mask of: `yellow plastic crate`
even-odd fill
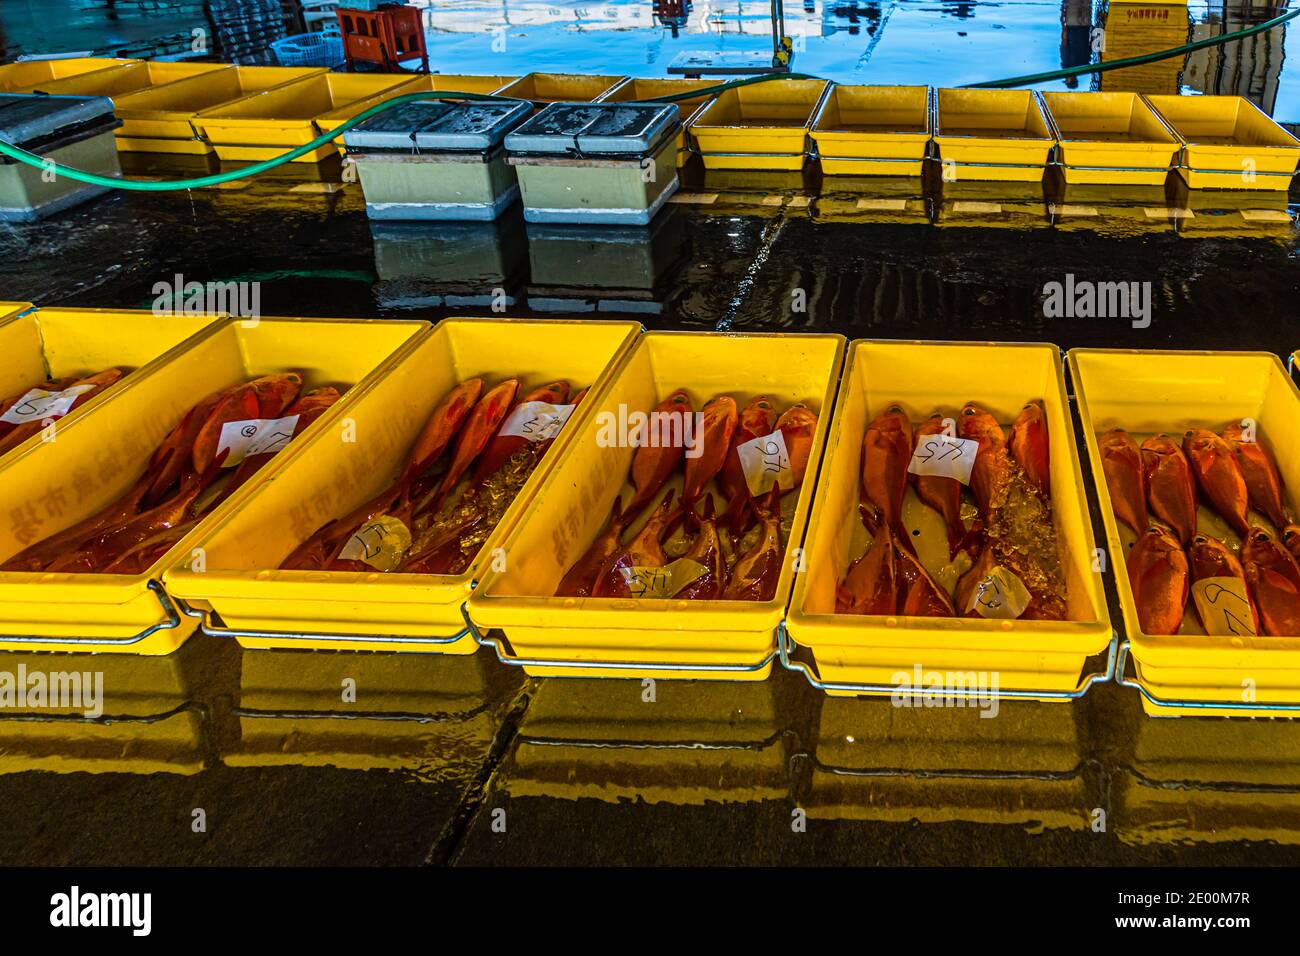
[[[362,102],[408,82],[410,77],[393,74],[353,74],[324,72],[197,113],[193,121],[196,128],[212,143],[221,160],[258,161],[271,158],[316,139],[318,135],[315,119],[326,115],[364,109]],[[296,162],[315,163],[338,151],[335,145],[327,143],[298,158]]]
[[[503,96],[527,100],[537,103],[562,102],[593,102],[623,81],[625,77],[614,75],[597,75],[533,72],[517,79],[494,91]]]
[[[775,80],[722,92],[691,125],[690,133],[695,138],[707,169],[798,170],[805,164],[809,128],[821,102],[831,85],[825,80]]]
[[[227,70],[228,65],[223,63],[174,62],[166,61],[131,61],[116,67],[88,72],[42,83],[33,91],[57,95],[103,96],[116,98],[137,91],[160,86],[199,75]]]
[[[1133,93],[1113,92],[1043,92],[1042,96],[1052,132],[1058,141],[1056,162],[1061,166],[1066,183],[1162,185],[1181,148],[1181,143],[1144,99]]]
[[[0,326],[0,353],[7,357],[0,369],[0,396],[12,396],[49,379],[97,373],[115,366],[131,368],[132,372],[58,421],[60,430],[94,408],[103,399],[116,393],[147,372],[150,363],[218,320],[214,316],[155,315],[151,312],[87,309],[39,308]],[[0,457],[0,463],[47,444],[39,434]]]
[[[561,578],[602,529],[617,496],[630,501],[626,479],[635,449],[601,447],[599,423],[594,416],[587,420],[536,497],[527,519],[504,541],[507,569],[489,571],[469,601],[469,614],[478,629],[501,628],[514,656],[498,645],[498,655],[507,663],[521,663],[531,675],[762,680],[770,673],[777,633],[794,579],[792,555],[803,539],[845,345],[842,335],[730,334],[660,332],[646,334],[618,372],[613,385],[599,400],[598,410],[617,416],[620,408],[650,410],[675,389],[686,388],[697,411],[715,395],[729,393],[741,404],[760,393],[768,395],[780,409],[802,400],[820,416],[806,475],[796,500],[780,578],[773,601],[757,602],[553,597]]]
[[[365,391],[371,376],[381,376],[391,356],[428,331],[427,323],[265,318],[256,324],[229,319],[188,340],[127,386],[66,427],[57,441],[7,460],[0,469],[0,495],[4,518],[0,525],[0,561],[102,509],[125,494],[140,477],[158,444],[195,403],[213,391],[256,376],[292,369],[305,373],[305,387],[360,385],[314,424],[299,442],[334,427],[353,397]],[[0,572],[0,649],[117,652],[157,655],[172,652],[194,631],[195,620],[179,615],[158,584],[163,571],[191,553],[194,545],[272,471],[249,481],[143,575]]]
[[[31,303],[0,301],[0,324],[22,312],[26,311],[31,308]]]
[[[823,173],[832,175],[920,176],[931,138],[931,91],[925,86],[846,86],[834,85],[813,120],[811,136],[817,147]]]
[[[675,78],[628,78],[597,98],[603,102],[631,102],[684,93],[717,85],[716,80]],[[713,97],[706,95],[675,101],[682,123],[677,139],[677,166],[684,166],[695,149],[695,145],[689,133],[689,125],[699,117],[712,101]]]
[[[1300,142],[1250,101],[1238,96],[1158,96],[1144,97],[1185,143],[1179,173],[1191,189],[1232,189],[1287,190],[1300,162]]]
[[[1147,635],[1140,631],[1133,592],[1123,563],[1132,534],[1118,525],[1101,467],[1097,436],[1119,425],[1137,437],[1164,431],[1179,435],[1192,425],[1219,430],[1225,423],[1249,417],[1257,421],[1260,437],[1273,450],[1294,508],[1294,489],[1300,486],[1300,454],[1290,436],[1300,418],[1300,394],[1276,355],[1270,353],[1146,351],[1075,349],[1068,356],[1096,489],[1107,533],[1110,561],[1121,603],[1128,648],[1137,669],[1131,685],[1141,690],[1145,712],[1152,715],[1300,716],[1300,637],[1209,636],[1185,631],[1177,635]],[[1248,685],[1255,687],[1256,699],[1248,702],[1242,697]],[[1268,704],[1291,704],[1293,710],[1270,710]],[[1165,706],[1161,701],[1184,703]]]
[[[116,58],[74,57],[58,59],[23,61],[0,66],[0,92],[26,93],[54,81],[113,68],[136,62],[135,60]]]
[[[195,114],[290,82],[325,73],[324,68],[292,68],[253,66],[233,66],[226,69],[202,74],[162,86],[138,91],[115,99],[115,114],[124,123],[116,134],[119,151],[159,152],[203,155],[212,152],[212,146],[199,136],[193,124]]]
[[[1039,182],[1055,142],[1038,97],[1030,90],[938,89],[934,119],[934,137],[945,181],[978,180]]]
[[[1101,578],[1091,570],[1094,541],[1058,351],[1054,345],[854,341],[835,412],[829,452],[821,470],[805,554],[808,571],[797,578],[787,629],[795,643],[812,649],[817,673],[798,660],[790,663],[831,694],[888,694],[900,687],[899,673],[911,680],[916,666],[928,677],[972,673],[996,674],[1001,694],[1049,700],[1078,696],[1105,673],[1082,676],[1088,659],[1114,644]],[[900,402],[915,425],[939,408],[955,415],[966,401],[977,401],[1003,424],[1013,421],[1026,401],[1043,399],[1049,430],[1052,503],[1068,591],[1069,620],[1061,622],[993,619],[847,615],[834,613],[837,584],[865,546],[867,535],[858,516],[863,435],[871,421],[893,402]],[[905,514],[910,529],[920,530],[918,551],[940,537],[946,550],[942,521],[927,507]]]
[[[471,653],[478,647],[466,631],[462,608],[474,584],[515,522],[532,506],[534,495],[560,452],[590,415],[615,366],[640,328],[632,322],[532,321],[461,318],[445,320],[347,409],[359,433],[373,438],[345,444],[326,434],[306,444],[267,481],[218,527],[214,525],[196,541],[206,554],[207,571],[194,574],[174,559],[166,576],[168,592],[197,608],[217,611],[228,630],[212,630],[236,637],[243,646]],[[558,378],[593,390],[516,498],[465,573],[458,576],[277,570],[287,556],[325,522],[347,513],[383,490],[397,477],[411,445],[439,400],[456,384],[476,375],[494,381],[520,375],[524,390]]]

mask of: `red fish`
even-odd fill
[[[587,550],[566,572],[555,592],[558,597],[590,597],[599,573],[621,548],[621,536],[627,525],[627,519],[622,507],[622,499],[618,497],[615,501],[612,513],[604,528]]]
[[[436,462],[456,435],[478,401],[485,383],[481,378],[472,378],[455,386],[441,399],[430,415],[411,449],[399,484],[410,480]]]
[[[1146,439],[1141,446],[1144,479],[1150,510],[1173,529],[1181,545],[1186,546],[1194,535],[1197,523],[1197,494],[1191,466],[1178,444],[1167,435],[1160,434]]]
[[[1235,578],[1243,582],[1242,591],[1246,592],[1244,570],[1239,560],[1223,542],[1209,535],[1198,534],[1193,537],[1188,550],[1192,584],[1211,578]],[[1250,619],[1241,623],[1246,625],[1232,632],[1243,634],[1259,634],[1258,616],[1251,600],[1247,595],[1247,605],[1244,609],[1237,606],[1225,607],[1224,612],[1229,622],[1238,614]],[[1197,604],[1196,610],[1204,628],[1209,629],[1209,625]]]
[[[674,520],[675,514],[672,508],[673,492],[670,491],[642,529],[627,546],[621,548],[606,563],[598,574],[592,593],[592,597],[630,597],[633,593],[627,573],[634,568],[660,568],[667,564],[667,557],[663,549],[661,541],[664,531]]]
[[[72,382],[63,388],[47,389],[49,391],[61,391],[65,388],[86,387],[85,391],[75,397],[64,415],[69,414],[117,382],[125,373],[123,369],[115,367]],[[0,456],[26,441],[30,437],[41,432],[45,425],[44,421],[32,421],[12,427],[11,431],[0,440]],[[10,427],[11,423],[0,422],[0,426]]]
[[[485,518],[483,512],[476,512],[467,516],[452,527],[443,530],[421,545],[420,550],[412,552],[399,568],[399,572],[443,575],[458,573],[457,568],[466,558],[461,540]]]
[[[899,599],[898,551],[892,531],[884,521],[877,520],[865,507],[860,508],[862,520],[874,537],[870,549],[851,564],[845,577],[836,588],[836,613],[872,615],[890,615],[896,613]]]
[[[284,412],[284,417],[297,416],[291,440],[301,434],[341,397],[336,388],[327,386],[313,390],[300,398]],[[211,507],[215,507],[227,499],[240,487],[256,474],[278,454],[277,450],[248,456],[237,467],[218,498]]]
[[[455,487],[471,464],[487,444],[510,409],[519,386],[518,379],[507,379],[488,391],[474,407],[456,440],[452,455],[452,460],[438,490],[437,498],[439,505]]]
[[[118,526],[138,513],[140,504],[149,488],[151,478],[147,473],[121,498],[87,518],[52,536],[37,542],[0,565],[0,571],[42,571],[62,555],[107,529]]]
[[[645,430],[644,443],[634,451],[631,469],[631,481],[636,493],[627,508],[629,516],[636,516],[648,505],[684,459],[684,443],[671,440],[677,436],[685,436],[685,417],[693,414],[693,408],[689,397],[684,390],[678,390],[669,396],[650,413],[650,421]],[[681,429],[674,429],[671,424],[676,421],[682,425]],[[659,428],[655,423],[669,423]]]
[[[1300,562],[1300,526],[1293,524],[1288,524],[1284,529],[1282,533],[1282,541],[1289,552]]]
[[[781,490],[779,485],[774,485],[768,499],[768,509],[761,517],[762,529],[754,546],[737,560],[723,595],[723,600],[769,601],[773,599],[781,572],[783,549],[780,534],[780,504]]]
[[[0,401],[0,415],[4,415],[35,387],[47,392],[59,392],[69,387],[76,382],[76,377],[66,377],[58,380],[53,380],[40,383]],[[0,439],[19,426],[17,423],[0,421]]]
[[[1300,636],[1300,566],[1292,555],[1266,530],[1256,527],[1250,529],[1242,547],[1242,565],[1258,615],[1263,634],[1270,636]]]
[[[175,545],[197,525],[197,520],[190,520],[163,530],[145,539],[137,546],[126,551],[102,569],[103,573],[114,574],[143,574],[170,551]]]
[[[1151,526],[1139,537],[1127,559],[1127,568],[1142,632],[1152,635],[1169,635],[1177,633],[1184,617],[1189,590],[1189,570],[1187,557],[1178,541],[1160,526]]]
[[[1249,506],[1268,517],[1276,528],[1282,529],[1290,522],[1291,517],[1284,503],[1285,488],[1277,463],[1269,451],[1260,441],[1244,441],[1245,430],[1240,423],[1233,423],[1224,428],[1221,436],[1235,454],[1247,486]]]
[[[298,399],[303,383],[303,376],[296,372],[285,372],[260,377],[248,383],[248,387],[252,389],[257,398],[259,414],[262,419],[274,419],[279,417]]]
[[[692,561],[706,568],[705,573],[678,592],[674,597],[687,600],[714,600],[720,598],[727,586],[727,570],[715,521],[713,495],[707,495],[705,501],[703,517],[697,517],[692,507],[686,512],[696,527],[696,535],[689,550],[683,556],[682,560]]]
[[[685,456],[683,492],[682,503],[690,507],[697,500],[710,480],[719,473],[731,448],[731,440],[738,421],[738,409],[734,399],[724,395],[715,398],[706,404],[702,411],[702,432],[699,438],[701,446],[698,457]]]
[[[910,421],[900,405],[892,404],[868,426],[863,438],[861,466],[862,484],[866,499],[901,541],[906,541],[907,536],[902,524],[902,510],[908,482],[908,469],[914,450],[913,433]]]
[[[1202,492],[1219,515],[1244,539],[1249,532],[1247,517],[1248,495],[1244,476],[1238,460],[1225,440],[1205,428],[1192,428],[1184,434],[1183,449],[1192,465],[1193,473]]]
[[[904,549],[897,549],[897,567],[900,592],[899,613],[906,616],[951,617],[956,616],[956,611],[946,591],[934,581],[915,555]]]
[[[993,546],[989,543],[984,543],[972,565],[960,578],[955,589],[955,609],[958,613],[971,617],[980,617],[975,602],[979,585],[987,578],[997,564]]]
[[[1149,525],[1143,456],[1135,440],[1124,429],[1114,428],[1098,438],[1099,451],[1106,483],[1116,519],[1125,524],[1137,534],[1142,534]]]
[[[962,485],[958,479],[939,475],[919,475],[912,473],[910,477],[918,497],[922,502],[940,513],[944,520],[947,532],[950,559],[955,557],[967,532],[961,516],[961,503]],[[943,416],[937,412],[916,428],[915,435],[916,444],[919,448],[925,439],[944,433]]]
[[[1012,456],[1020,466],[1028,480],[1045,500],[1050,496],[1050,447],[1045,410],[1041,400],[1035,400],[1026,404],[1012,427],[1010,446]]]
[[[261,418],[258,391],[249,384],[234,389],[222,397],[200,425],[193,442],[191,459],[194,474],[204,474],[208,472],[219,451],[221,431],[225,425],[234,422]]]
[[[790,462],[792,487],[797,488],[803,483],[809,461],[818,421],[817,415],[803,403],[796,403],[788,408],[777,420],[776,428],[781,431],[789,454]]]
[[[497,433],[491,439],[479,457],[473,475],[473,483],[477,485],[501,468],[507,461],[531,440],[525,435],[504,435]],[[552,405],[562,405],[568,397],[570,387],[568,382],[560,380],[550,383],[525,394],[512,409],[531,402],[542,402]]]
[[[991,414],[972,402],[968,402],[962,409],[958,419],[959,437],[978,442],[978,447],[970,478],[970,487],[983,516],[987,518],[995,508],[1002,507],[1011,475],[1011,464],[1004,431]]]
[[[739,519],[744,512],[743,505],[750,495],[742,464],[735,448],[754,439],[772,434],[776,429],[776,412],[770,400],[765,396],[758,396],[749,402],[740,414],[738,423],[732,435],[731,446],[722,469],[717,478],[717,484],[727,502],[727,517],[733,531],[738,531]]]

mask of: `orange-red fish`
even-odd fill
[[[961,516],[961,501],[962,485],[958,479],[940,475],[920,475],[912,473],[910,477],[920,501],[942,514],[947,532],[950,559],[955,557],[967,532]],[[915,429],[915,440],[918,448],[930,437],[943,434],[944,417],[937,411]]]
[[[626,511],[633,519],[652,501],[667,480],[684,460],[684,439],[686,418],[694,413],[691,401],[685,390],[677,390],[656,406],[649,416],[649,421],[642,436],[643,442],[634,452],[631,468],[631,482],[635,490],[635,494]]]
[[[451,462],[438,490],[437,501],[442,502],[455,487],[474,460],[485,447],[510,409],[519,386],[518,379],[509,379],[500,383],[487,392],[473,408],[457,438],[453,449]]]
[[[105,530],[119,525],[137,514],[140,505],[150,485],[150,476],[146,474],[121,498],[96,513],[64,530],[33,544],[0,565],[0,571],[41,571],[63,554]]]
[[[267,419],[277,419],[298,399],[303,383],[303,376],[296,372],[283,372],[260,377],[248,383],[257,398],[259,418]]]
[[[1136,441],[1122,428],[1113,428],[1098,439],[1099,451],[1108,491],[1116,518],[1138,534],[1142,534],[1149,525],[1143,457]]]
[[[1184,617],[1189,591],[1189,570],[1187,557],[1178,541],[1166,530],[1158,526],[1152,526],[1139,536],[1127,560],[1127,567],[1142,632],[1152,635],[1168,635],[1177,633]]]
[[[705,501],[703,517],[696,516],[693,507],[686,512],[696,529],[695,537],[688,551],[683,555],[683,559],[695,562],[706,569],[704,574],[677,592],[675,598],[690,600],[712,600],[720,598],[727,586],[727,569],[715,520],[713,495],[707,495]]]
[[[410,480],[436,462],[456,435],[478,401],[485,383],[482,378],[472,378],[461,383],[450,390],[433,410],[408,454],[407,462],[398,484]]]
[[[491,439],[479,457],[473,473],[473,483],[477,485],[501,468],[507,461],[531,440],[525,435],[504,435],[497,432]],[[531,402],[542,402],[552,405],[562,405],[568,397],[570,387],[567,381],[559,380],[537,388],[522,396],[510,411]]]
[[[777,420],[776,428],[781,431],[790,458],[791,478],[794,488],[798,488],[804,480],[818,421],[817,415],[803,403],[796,403],[788,408]]]
[[[1143,440],[1141,448],[1143,475],[1150,511],[1172,528],[1181,545],[1186,546],[1196,532],[1197,518],[1197,503],[1196,486],[1190,463],[1176,442],[1167,435],[1159,434]]]
[[[1284,529],[1282,533],[1282,540],[1284,545],[1293,556],[1300,562],[1300,525],[1292,524],[1288,524]]]
[[[699,437],[700,447],[698,457],[685,456],[682,503],[689,507],[697,500],[710,480],[719,473],[731,448],[731,440],[738,421],[738,407],[733,397],[723,395],[708,401],[702,410],[702,433]]]
[[[118,381],[125,373],[123,369],[114,367],[84,378],[76,380],[64,388],[79,387],[86,387],[87,391],[75,396],[64,416],[81,406]],[[30,421],[16,426],[0,440],[0,455],[4,454],[26,441],[30,437],[41,432],[45,425],[44,421]],[[60,388],[49,391],[60,391],[64,389]],[[0,423],[7,426],[12,423]]]
[[[749,551],[738,558],[722,596],[724,600],[770,601],[774,596],[781,572],[783,549],[780,534],[780,504],[781,490],[779,485],[774,485],[768,498],[768,506],[766,512],[760,515],[761,531],[755,544]]]
[[[861,467],[862,485],[866,500],[874,507],[881,518],[902,541],[907,540],[902,521],[902,510],[908,482],[908,469],[914,450],[912,426],[906,414],[898,404],[892,404],[870,423],[863,437]]]
[[[875,615],[888,615],[896,613],[899,599],[898,551],[892,531],[884,521],[880,521],[863,506],[861,510],[863,521],[873,536],[871,548],[851,564],[844,578],[837,587],[836,600],[836,613]]]
[[[258,391],[250,384],[245,384],[224,395],[200,425],[194,439],[191,458],[193,473],[201,475],[208,472],[220,449],[220,438],[223,427],[232,422],[257,419],[261,417]]]
[[[1262,633],[1269,636],[1300,636],[1300,566],[1292,555],[1265,529],[1256,527],[1249,530],[1242,547],[1242,564],[1259,619]]]
[[[935,582],[914,554],[905,549],[897,549],[897,567],[900,595],[898,613],[907,616],[951,617],[957,614],[947,592]]]
[[[758,396],[749,402],[740,413],[738,423],[732,435],[730,447],[723,467],[717,477],[717,484],[727,502],[728,521],[734,530],[738,530],[738,520],[744,512],[743,503],[749,499],[749,490],[737,447],[755,439],[772,434],[776,429],[776,413],[770,399],[765,396]]]
[[[234,387],[210,394],[190,408],[155,451],[150,461],[147,473],[150,477],[145,500],[152,503],[158,501],[175,485],[190,462],[193,445],[200,429],[214,409],[240,387]]]
[[[406,558],[398,570],[403,573],[439,574],[444,575],[457,572],[457,566],[466,560],[462,544],[463,537],[475,528],[485,517],[484,512],[478,511],[468,515],[449,528],[441,530]]]
[[[660,568],[668,563],[661,541],[665,529],[674,521],[675,513],[672,507],[674,492],[670,491],[640,531],[628,545],[619,549],[599,572],[592,593],[592,597],[628,597],[634,594],[632,577],[633,569],[647,569]]]
[[[987,518],[992,510],[1002,505],[1011,476],[1011,465],[1005,433],[994,417],[974,402],[968,402],[962,409],[958,419],[958,431],[961,438],[977,441],[978,447],[970,478],[970,487],[983,516]]]
[[[282,570],[318,570],[323,568],[359,528],[378,518],[401,508],[405,487],[399,483],[387,488],[346,515],[326,523],[298,546],[280,565]]]
[[[1050,495],[1050,447],[1045,410],[1041,400],[1033,400],[1024,406],[1012,427],[1010,445],[1012,457],[1020,466],[1028,480],[1045,500]]]
[[[1184,434],[1183,449],[1190,462],[1199,488],[1216,512],[1244,539],[1249,532],[1247,517],[1248,495],[1244,476],[1237,458],[1225,440],[1208,429],[1192,428]]]
[[[554,593],[560,597],[590,597],[599,573],[621,548],[621,536],[627,525],[627,519],[622,507],[622,498],[615,501],[612,513],[605,526],[584,554],[568,569]]]
[[[1211,578],[1235,578],[1245,583],[1245,574],[1241,563],[1228,547],[1217,538],[1204,534],[1196,534],[1192,539],[1188,552],[1192,584]],[[1242,608],[1234,601],[1234,606],[1224,608],[1224,614],[1230,618],[1240,615],[1251,620],[1241,622],[1248,625],[1234,632],[1259,634],[1259,620],[1252,601],[1247,595],[1247,607]],[[1196,610],[1204,628],[1209,626],[1201,612],[1200,606],[1196,605]]]
[[[972,565],[958,580],[954,595],[955,609],[958,614],[973,617],[981,616],[975,606],[975,600],[979,586],[989,575],[996,565],[996,556],[992,543],[984,543]]]
[[[310,391],[295,402],[284,413],[284,417],[298,416],[293,428],[291,440],[301,434],[341,397],[337,389],[330,385]],[[238,465],[212,507],[223,502],[274,458],[279,453],[275,450],[248,456]]]
[[[103,567],[102,572],[112,574],[142,574],[161,558],[198,524],[197,520],[193,519],[163,530],[145,539],[137,546],[126,551],[110,563]]]
[[[66,377],[58,380],[52,380],[39,383],[18,393],[0,401],[0,415],[4,415],[34,388],[49,392],[59,392],[71,386],[76,381],[76,377]],[[19,427],[18,423],[0,421],[0,438],[4,437],[14,429]]]
[[[1267,448],[1259,441],[1244,441],[1245,430],[1238,421],[1226,426],[1221,436],[1232,450],[1236,457],[1247,486],[1249,506],[1263,514],[1274,524],[1275,528],[1281,529],[1290,522],[1291,517],[1284,503],[1284,485],[1277,463]]]

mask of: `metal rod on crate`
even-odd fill
[[[269,640],[341,641],[380,644],[410,644],[441,645],[452,644],[466,637],[469,633],[468,629],[463,629],[454,635],[442,637],[399,635],[366,635],[234,629],[225,627],[218,627],[212,624],[212,612],[194,608],[182,599],[175,599],[184,614],[200,621],[200,631],[209,636],[228,638],[243,638]]]
[[[167,620],[156,623],[137,634],[126,638],[86,637],[11,635],[0,634],[0,644],[7,642],[89,646],[109,645],[114,646],[129,646],[140,642],[158,632],[178,628],[181,622],[180,616],[160,583],[154,580],[148,580],[147,586],[155,595],[167,616]]]
[[[1300,712],[1300,703],[1270,702],[1241,702],[1167,699],[1159,697],[1150,692],[1139,680],[1135,670],[1134,679],[1129,679],[1125,672],[1131,643],[1126,639],[1119,647],[1119,658],[1115,682],[1120,686],[1136,689],[1147,701],[1157,706],[1204,710],[1225,710],[1249,712],[1266,712],[1291,713]]]

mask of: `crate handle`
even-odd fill
[[[1104,671],[1087,675],[1074,691],[1058,691],[1021,689],[999,690],[995,693],[944,688],[942,694],[958,699],[997,699],[1072,700],[1082,698],[1094,684],[1111,682],[1117,674],[1117,658],[1118,634],[1113,630]],[[825,691],[844,691],[858,693],[893,694],[901,690],[898,684],[841,683],[823,680],[815,671],[814,667],[793,658],[793,641],[783,621],[778,628],[778,649],[782,665],[788,670],[802,673],[813,687]]]
[[[628,662],[523,658],[514,656],[501,640],[490,637],[481,632],[470,617],[467,602],[461,606],[468,631],[479,645],[494,650],[499,661],[505,665],[527,667],[566,667],[618,671],[659,671],[693,673],[750,673],[759,671],[773,662],[777,653],[775,649],[771,651],[761,660],[752,664],[722,664],[667,662]]]
[[[1198,700],[1169,699],[1158,697],[1147,689],[1138,676],[1135,667],[1134,676],[1131,680],[1126,673],[1130,647],[1130,641],[1124,640],[1119,649],[1119,662],[1117,668],[1115,681],[1118,685],[1135,689],[1148,701],[1155,705],[1193,709],[1212,710],[1228,710],[1252,712],[1260,711],[1286,713],[1300,712],[1300,703],[1268,702],[1229,702]]]
[[[194,608],[182,599],[176,597],[175,601],[185,615],[200,620],[199,628],[205,635],[224,638],[240,638],[282,640],[325,641],[343,641],[376,644],[410,644],[435,646],[455,643],[470,634],[467,629],[446,637],[409,636],[405,635],[366,635],[236,629],[216,626],[212,623],[212,612]]]
[[[0,635],[0,642],[53,644],[87,646],[95,647],[107,645],[114,646],[128,646],[136,644],[161,631],[174,629],[180,626],[181,621],[180,616],[160,583],[155,580],[148,580],[147,588],[155,595],[167,617],[166,621],[157,622],[134,636],[123,638],[91,637],[51,637],[20,635]]]

